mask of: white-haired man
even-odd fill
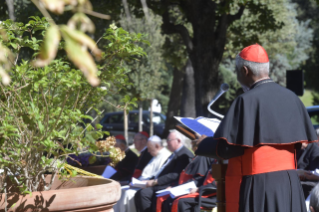
[[[190,162],[193,157],[193,153],[183,145],[184,141],[184,137],[178,131],[174,130],[170,132],[167,138],[167,147],[173,154],[168,158],[160,169],[152,178],[152,179],[147,181],[148,188],[142,189],[137,192],[134,199],[137,211],[139,212],[156,211],[156,191],[164,189],[170,186],[174,186],[178,185],[179,176],[182,171]]]
[[[139,180],[148,180],[158,172],[160,168],[172,153],[162,146],[162,141],[158,136],[154,135],[149,138],[148,137],[147,146],[148,151],[153,157],[145,167],[142,172],[141,177],[140,175]],[[136,211],[134,199],[135,193],[140,189],[138,188],[133,188],[126,190],[122,189],[122,194],[120,199],[114,207],[114,211],[119,212],[134,212]]]
[[[306,212],[302,191],[295,167],[295,150],[301,147],[301,143],[316,142],[317,137],[305,107],[297,96],[292,92],[273,82],[269,77],[269,61],[267,53],[264,48],[257,44],[244,48],[236,58],[236,68],[237,78],[245,93],[235,99],[213,137],[203,138],[198,139],[200,143],[196,154],[213,157],[219,159],[229,159],[225,180],[226,196],[226,212],[245,212],[249,211],[268,212]],[[209,150],[208,154],[199,153],[205,150]]]

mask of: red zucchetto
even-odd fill
[[[254,44],[254,45],[249,46],[245,48],[241,51],[239,55],[242,59],[253,62],[261,63],[265,63],[269,62],[269,59],[266,51],[263,47],[258,44]]]
[[[122,140],[126,141],[125,140],[125,137],[122,135],[118,135],[114,137],[117,139]]]
[[[140,131],[142,132],[138,132],[141,134],[148,138],[149,138],[149,134],[147,132],[143,131]]]

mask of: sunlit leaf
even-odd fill
[[[63,14],[64,10],[65,2],[64,0],[40,0],[41,3],[49,10],[54,13],[59,14]]]
[[[67,54],[70,59],[84,74],[88,81],[92,86],[96,86],[99,85],[100,81],[97,76],[97,68],[95,63],[91,55],[87,52],[86,48],[84,48],[81,45],[71,38],[66,36],[64,38],[66,42],[65,47]]]
[[[55,58],[58,48],[59,43],[61,38],[58,26],[54,25],[55,26],[50,26],[46,32],[44,41],[41,47],[40,53],[37,59],[33,64],[37,67],[42,67],[47,65]]]
[[[83,13],[76,13],[68,22],[68,26],[72,29],[76,29],[76,27],[79,23],[80,27],[80,30],[84,32],[87,32],[85,31],[92,33],[95,31],[95,27],[92,21]]]
[[[68,37],[78,43],[85,47],[88,47],[97,58],[100,58],[102,53],[100,49],[97,46],[94,40],[93,40],[88,36],[82,32],[77,30],[73,30],[69,27],[64,25],[60,28],[63,38]]]
[[[0,74],[2,81],[3,84],[5,85],[9,85],[11,81],[10,77],[6,71],[0,66]]]

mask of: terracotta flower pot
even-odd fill
[[[121,193],[120,184],[113,180],[101,178],[78,176],[66,181],[60,181],[57,177],[52,186],[51,191],[33,192],[32,196],[28,195],[20,195],[16,193],[7,193],[8,203],[8,207],[7,205],[8,212],[46,212],[48,211],[53,212],[57,211],[72,212],[113,212],[113,205],[119,200]],[[2,192],[0,195],[0,212],[5,212],[5,196]]]
[[[98,175],[102,175],[107,165],[97,165],[95,166],[79,167],[81,169],[94,174]]]

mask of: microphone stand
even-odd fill
[[[217,211],[220,212],[226,212],[226,208],[225,187],[225,177],[227,169],[228,164],[224,164],[223,160],[218,160],[218,164],[212,164],[212,177],[214,178],[217,185]],[[222,119],[223,119],[224,116],[216,112],[211,109],[212,104],[221,96],[226,92],[227,92],[229,88],[228,84],[224,83],[220,86],[220,90],[215,96],[209,104],[207,108],[209,112],[218,117]]]

